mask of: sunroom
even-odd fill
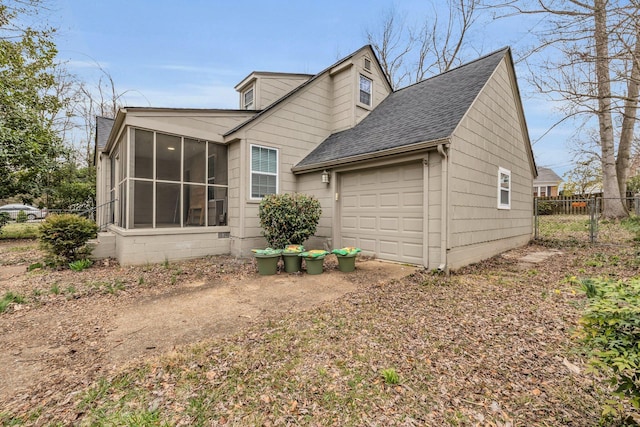
[[[217,227],[226,226],[228,222],[228,178],[227,145],[135,127],[127,127],[110,154],[111,171],[110,190],[110,200],[115,201],[112,214],[113,225],[127,230],[205,227]]]

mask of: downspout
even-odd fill
[[[437,270],[448,274],[447,256],[448,232],[448,184],[448,156],[446,150],[450,145],[442,143],[437,145],[437,150],[441,157],[441,222],[440,233],[441,237],[440,244],[440,264]]]

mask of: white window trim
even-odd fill
[[[255,89],[255,85],[252,85],[249,87],[241,93],[241,97],[242,109],[248,110],[251,109],[255,109],[256,93]],[[246,100],[246,94],[251,91],[252,91],[252,98],[251,103],[247,105]]]
[[[272,150],[276,152],[276,173],[262,172],[255,172],[262,174],[276,177],[276,189],[275,194],[279,194],[279,149],[277,148],[265,146],[254,144],[250,144],[249,155],[249,162],[250,166],[249,173],[249,196],[250,200],[262,200],[262,197],[253,197],[252,191],[253,185],[253,176],[254,172],[253,167],[253,159],[252,152],[254,147]]]
[[[500,209],[507,210],[511,209],[511,198],[512,190],[511,171],[505,168],[499,167],[498,171],[497,182],[497,208]],[[502,191],[501,182],[501,175],[508,175],[509,180],[508,197],[508,203],[506,204],[501,203],[501,195]]]
[[[370,78],[362,74],[358,74],[358,78],[357,82],[358,84],[357,99],[358,104],[370,110],[373,106],[373,80]],[[360,87],[361,79],[365,79],[369,81],[370,82],[369,103],[370,104],[368,104],[361,102],[361,100],[360,95],[361,91]]]

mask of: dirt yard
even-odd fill
[[[75,390],[81,390],[97,378],[136,360],[166,353],[180,346],[233,333],[254,321],[263,321],[279,314],[304,310],[354,291],[361,284],[384,282],[409,275],[415,269],[402,265],[371,260],[359,262],[355,273],[340,273],[333,255],[327,257],[324,274],[315,276],[282,273],[274,276],[259,276],[252,262],[225,257],[213,257],[191,261],[132,267],[124,267],[103,262],[81,272],[40,269],[28,271],[28,266],[41,260],[42,255],[33,241],[0,242],[0,296],[10,292],[21,297],[21,302],[12,304],[0,316],[0,379],[0,407],[17,410],[74,397]]]
[[[403,425],[595,426],[610,392],[604,379],[589,372],[576,334],[586,298],[575,280],[589,277],[635,278],[640,270],[640,251],[629,233],[620,235],[617,245],[591,245],[550,240],[531,244],[459,270],[449,277],[401,265],[360,259],[355,273],[340,274],[334,257],[327,257],[325,273],[316,277],[303,274],[260,277],[251,261],[223,257],[131,267],[102,263],[81,272],[28,268],[43,258],[34,241],[0,243],[0,301],[6,308],[0,315],[0,425]],[[395,384],[387,381],[384,373],[390,370],[400,376]]]

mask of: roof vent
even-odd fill
[[[368,71],[371,71],[371,60],[367,58],[364,58],[364,69]]]

